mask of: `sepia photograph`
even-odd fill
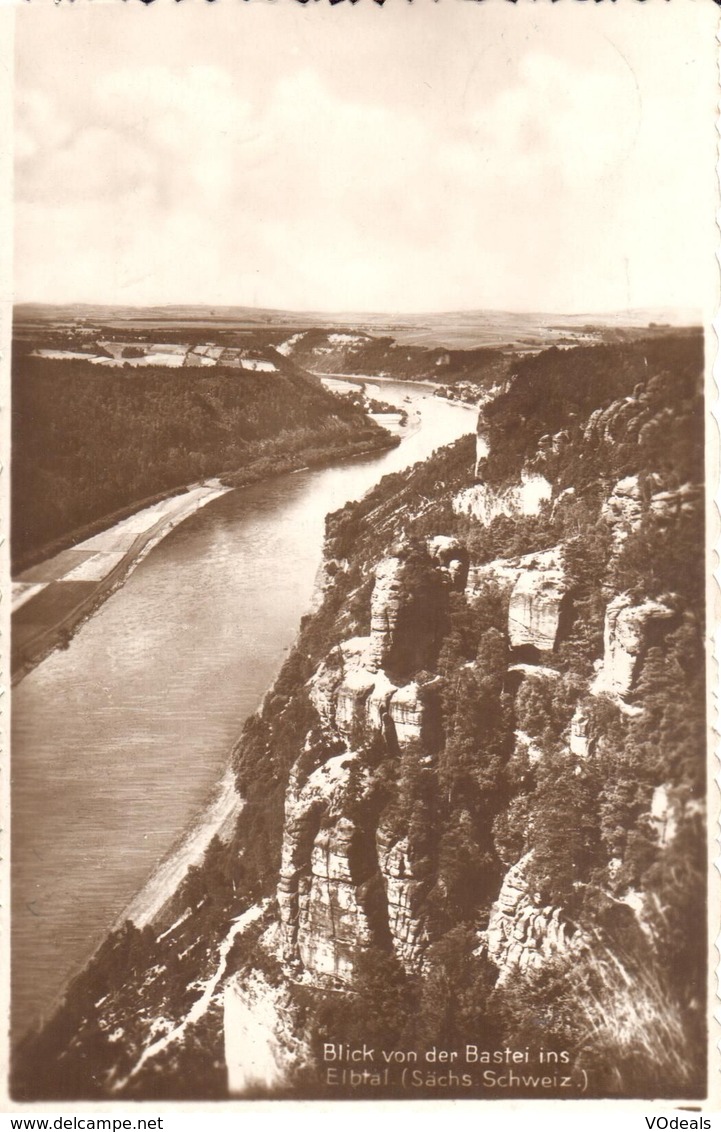
[[[310,0],[36,0],[5,6],[3,56],[12,75],[14,187],[2,210],[13,233],[4,403],[11,426],[10,462],[4,462],[7,632],[4,643],[7,892],[4,896],[9,1106],[260,1101],[661,1101],[710,1103],[719,1069],[712,1026],[718,918],[711,656],[718,602],[711,578],[718,478],[711,372],[717,347],[717,5],[710,0],[599,3],[492,0]]]

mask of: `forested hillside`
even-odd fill
[[[517,364],[508,391],[481,411],[479,461],[469,438],[407,472],[387,477],[366,498],[328,517],[324,603],[302,626],[297,644],[259,713],[248,721],[233,757],[243,811],[229,841],[216,840],[152,927],[117,932],[75,983],[56,1017],[18,1053],[14,1090],[23,1098],[279,1095],[326,1097],[701,1097],[705,1095],[705,697],[703,531],[703,346],[700,336],[674,335],[647,344],[549,352]],[[374,1059],[330,1066],[368,1072],[363,1081],[328,1074],[327,1045],[414,1053],[420,1077],[403,1078],[397,1063],[376,1083]],[[261,1077],[233,1057],[251,1019]],[[458,1053],[439,1086],[437,1049]]]
[[[233,370],[108,369],[80,360],[64,361],[25,357],[16,368],[13,379],[12,549],[15,562],[21,564],[56,540],[68,539],[76,530],[147,499],[210,476],[220,475],[232,483],[252,466],[255,475],[274,473],[320,457],[389,444],[391,439],[358,408],[328,393],[320,383],[279,358],[280,371],[272,374]]]
[[[460,382],[471,382],[481,388],[489,388],[508,377],[516,357],[515,352],[508,348],[480,347],[464,350],[401,344],[390,336],[375,336],[359,331],[334,331],[316,328],[299,332],[275,347],[312,372],[387,376],[402,380],[441,382],[446,385],[454,385]]]

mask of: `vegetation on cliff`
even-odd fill
[[[642,471],[674,475],[679,483],[703,477],[703,389],[698,376],[703,373],[703,340],[697,332],[680,333],[621,346],[583,347],[571,350],[553,348],[518,362],[510,386],[485,407],[484,420],[490,443],[489,457],[483,468],[483,478],[497,486],[517,478],[525,461],[541,460],[561,491],[570,486],[590,497],[594,487],[600,495],[606,480]],[[600,415],[617,401],[618,405],[608,432],[594,428],[582,446],[581,437],[593,413]],[[623,405],[624,399],[632,397],[635,389],[642,393],[642,403],[633,409]],[[545,443],[557,434],[557,443],[550,451]],[[630,418],[637,420],[637,428],[629,428]]]

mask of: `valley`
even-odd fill
[[[703,432],[703,341],[698,331],[664,327],[591,344],[513,352],[487,366],[486,345],[471,346],[455,372],[477,383],[478,429],[410,466],[399,466],[363,495],[329,509],[314,608],[305,614],[286,660],[233,749],[232,764],[240,810],[148,920],[118,924],[75,979],[54,1016],[17,1046],[13,1090],[21,1099],[178,1099],[268,1096],[335,1098],[406,1095],[407,1079],[397,1067],[375,1083],[370,1062],[325,1072],[326,1047],[402,1050],[427,1063],[432,1049],[459,1052],[444,1096],[705,1096],[705,942],[685,927],[705,902],[705,740]],[[406,346],[367,340],[365,329],[298,331],[295,343],[283,327],[280,356],[317,372],[389,378],[387,361]],[[517,1072],[478,1070],[468,1047],[487,1052],[528,1050],[528,1062]],[[426,391],[426,414],[471,412]],[[415,1095],[437,1096],[425,1072],[411,1082]],[[252,1035],[257,1058],[243,1062],[244,1035]],[[424,347],[433,366],[443,344]],[[387,359],[371,370],[371,350]]]

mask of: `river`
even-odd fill
[[[79,969],[138,892],[217,799],[231,747],[277,673],[295,637],[301,615],[309,609],[321,557],[325,514],[360,496],[383,476],[427,457],[437,447],[475,429],[475,415],[469,408],[434,397],[430,388],[383,381],[381,391],[374,381],[373,394],[407,409],[410,415],[400,447],[330,467],[286,475],[223,495],[173,530],[137,567],[124,584],[77,633],[67,649],[53,653],[16,686],[12,704],[12,1029],[17,1036],[49,1014],[69,977]]]

